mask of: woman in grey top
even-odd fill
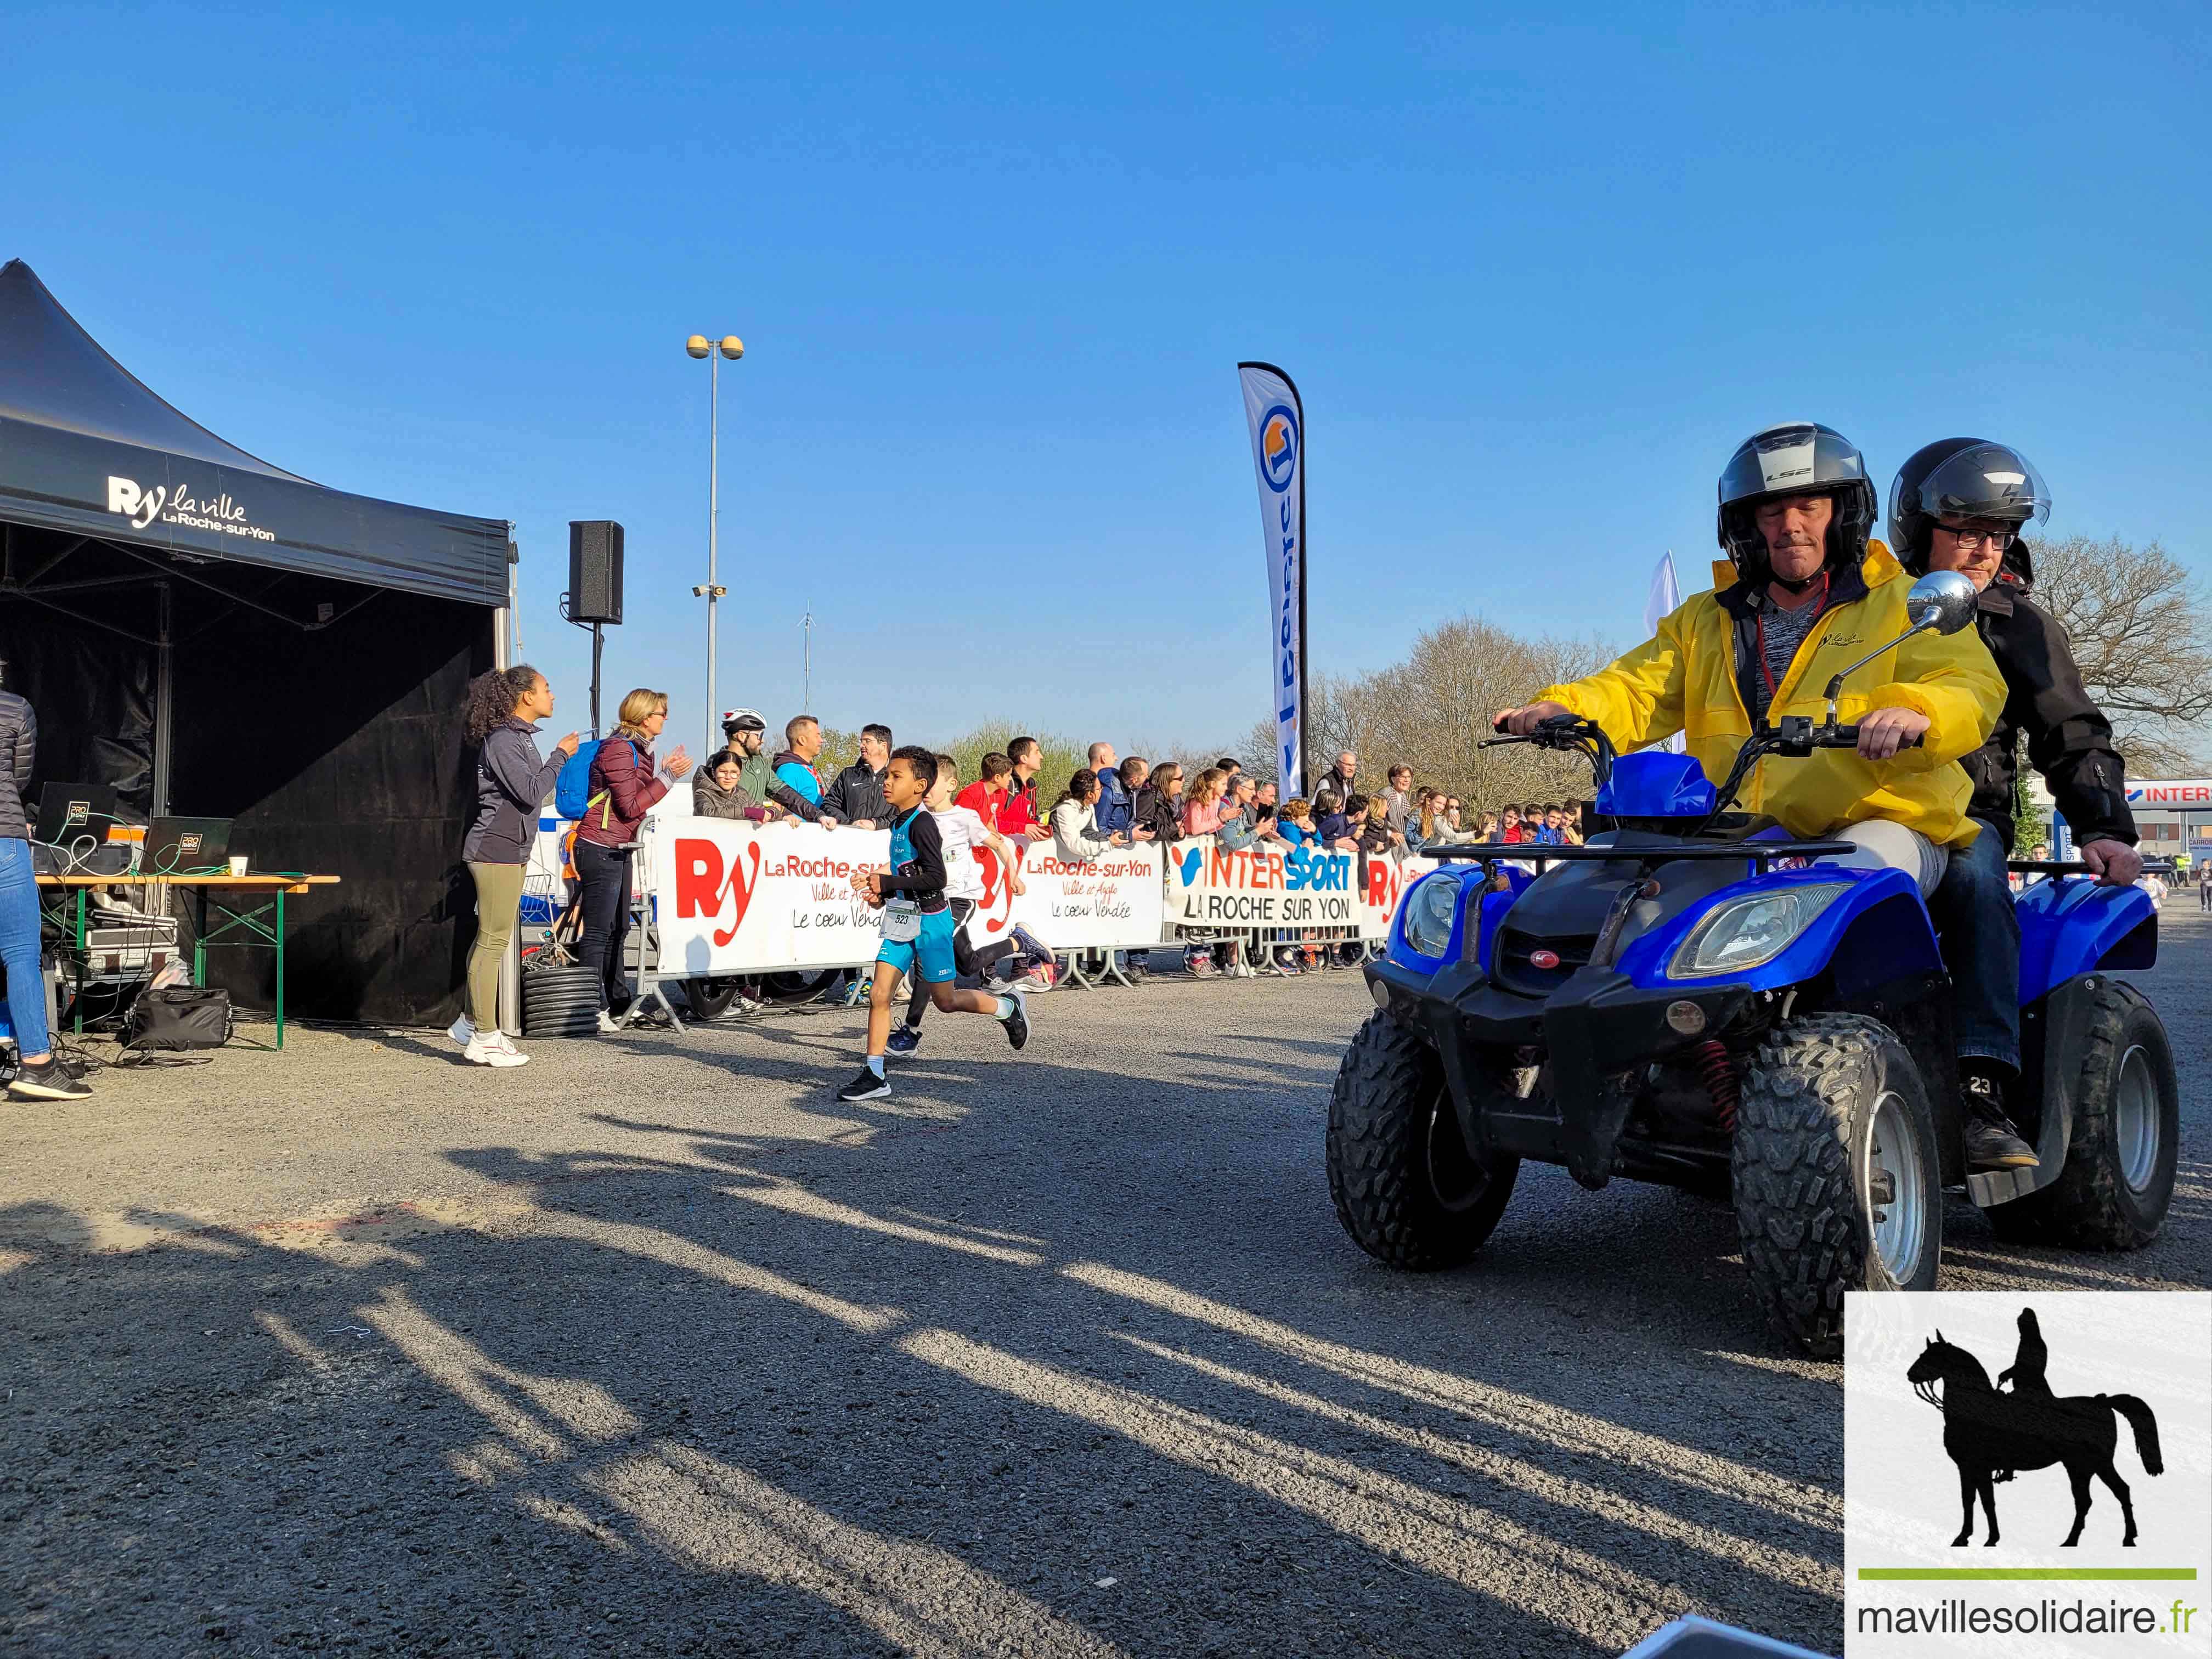
[[[520,665],[481,676],[471,684],[465,715],[466,738],[479,748],[477,809],[462,850],[478,895],[478,932],[467,963],[467,1010],[448,1031],[471,1063],[497,1066],[519,1066],[527,1060],[497,1026],[496,996],[501,965],[514,933],[526,866],[537,832],[539,809],[553,791],[562,766],[578,749],[579,734],[572,731],[559,741],[550,758],[541,758],[534,739],[535,725],[551,714],[556,699],[544,677],[531,666]]]

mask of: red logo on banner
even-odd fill
[[[749,840],[725,876],[720,848],[712,841],[678,838],[674,849],[677,918],[719,917],[726,897],[734,899],[734,913],[726,929],[717,928],[713,937],[715,946],[726,946],[738,933],[757,886],[762,855],[759,842]]]
[[[983,918],[982,932],[994,936],[1005,933],[1010,923],[1012,896],[1007,872],[994,848],[986,844],[975,844],[972,854],[978,866],[984,890],[976,909]]]
[[[1387,908],[1395,908],[1402,877],[1395,861],[1388,859],[1370,858],[1364,860],[1366,899],[1369,903]]]

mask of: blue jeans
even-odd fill
[[[1981,831],[1970,847],[1951,848],[1946,872],[1929,900],[1931,916],[1941,934],[1942,952],[1954,987],[1955,1038],[1960,1057],[1987,1059],[2018,1071],[2021,1066],[2019,991],[2021,934],[2014,896],[2008,887],[2003,841],[1995,826],[1978,819]]]
[[[0,837],[0,962],[4,962],[7,977],[9,1014],[14,1028],[19,1056],[41,1056],[51,1051],[40,950],[40,914],[31,846],[27,840]]]

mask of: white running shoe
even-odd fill
[[[597,1030],[601,1035],[610,1036],[621,1034],[623,1029],[606,1010],[601,1009],[597,1014]]]
[[[447,1030],[446,1034],[454,1043],[465,1048],[474,1036],[475,1029],[469,1015],[465,1012]]]
[[[497,1067],[511,1067],[526,1064],[528,1057],[517,1051],[502,1034],[495,1033],[488,1036],[479,1034],[472,1035],[464,1051],[464,1056],[471,1063]]]

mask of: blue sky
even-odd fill
[[[1326,672],[1382,666],[1429,620],[1473,609],[1518,629],[1632,636],[1652,562],[1671,546],[1693,588],[1712,553],[1712,479],[1739,439],[1773,420],[1810,416],[1851,434],[1882,481],[1919,442],[1964,432],[2013,441],[2039,462],[2059,502],[2053,529],[2156,538],[2207,571],[2212,12],[2198,7],[1585,7],[1563,23],[1399,9],[845,8],[799,25],[799,8],[17,7],[0,118],[0,257],[26,258],[91,331],[156,391],[234,443],[334,486],[516,521],[525,557],[524,645],[581,720],[588,642],[556,618],[570,518],[613,516],[628,527],[628,622],[609,635],[608,684],[665,686],[695,750],[702,724],[707,385],[684,337],[737,331],[749,354],[723,373],[721,697],[785,716],[800,702],[800,615],[815,611],[814,705],[833,724],[887,718],[905,737],[948,737],[991,715],[1131,747],[1228,739],[1266,713],[1267,607],[1256,501],[1233,364],[1249,356],[1284,364],[1307,400],[1312,654]]]

